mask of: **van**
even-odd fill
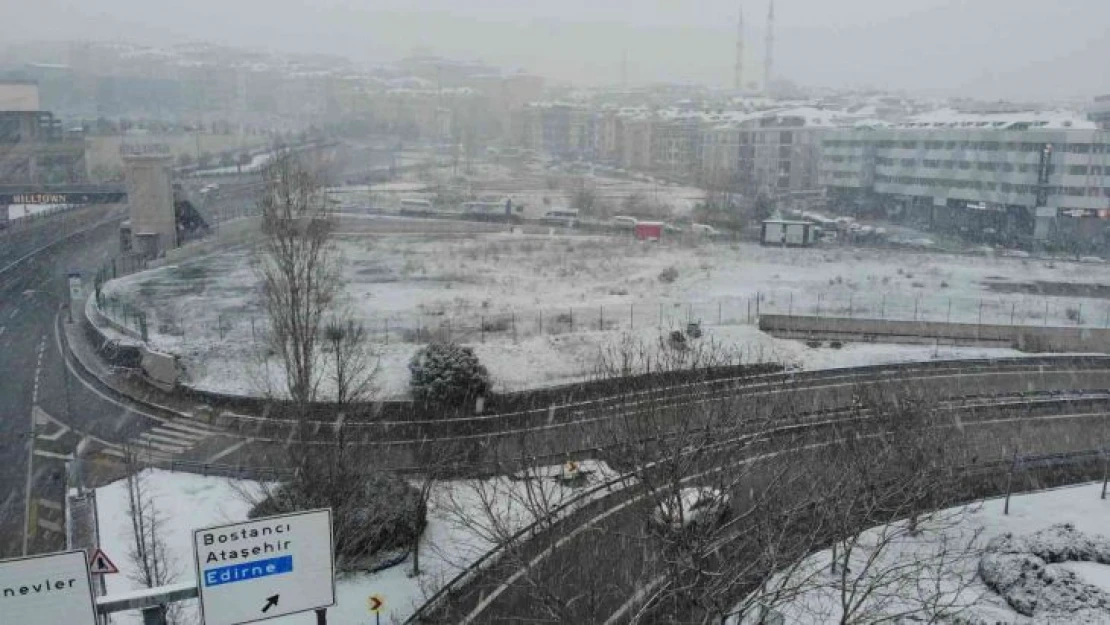
[[[636,218],[629,216],[616,216],[611,219],[611,224],[615,227],[622,229],[634,229],[638,221]]]
[[[691,232],[697,235],[712,238],[719,236],[722,233],[711,225],[694,223],[691,226]]]
[[[569,227],[576,227],[579,217],[579,209],[554,209],[546,212],[541,220],[545,223]]]

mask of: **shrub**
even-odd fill
[[[806,345],[810,348],[819,348],[822,346],[822,342],[818,340],[807,340]]]
[[[676,267],[670,266],[661,272],[658,277],[659,281],[668,284],[674,283],[678,277],[678,271]]]
[[[413,399],[420,402],[442,405],[460,406],[465,402],[488,393],[490,386],[488,370],[480,363],[473,349],[453,343],[440,342],[430,344],[418,350],[409,363],[409,369],[411,374],[410,389]]]
[[[1068,320],[1076,323],[1080,323],[1081,319],[1080,310],[1076,307],[1068,307],[1065,311],[1066,317]]]
[[[839,349],[843,347],[843,343],[838,340],[834,340],[829,342],[829,347],[835,349]]]
[[[360,474],[357,484],[334,485],[342,490],[341,497],[328,497],[329,486],[296,478],[275,487],[268,497],[254,506],[247,515],[251,519],[312,509],[332,508],[335,556],[341,568],[357,567],[357,563],[372,560],[375,554],[385,551],[408,548],[423,531],[426,521],[426,509],[418,491],[404,480],[395,475],[384,472]]]

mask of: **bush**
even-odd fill
[[[477,397],[486,395],[490,388],[489,374],[486,368],[481,364],[471,348],[452,343],[432,343],[418,350],[409,363],[409,369],[411,374],[410,389],[413,399],[419,402],[443,405],[458,406]]]
[[[678,277],[678,271],[676,267],[670,266],[661,272],[658,277],[659,281],[668,284],[674,283]]]
[[[248,515],[251,519],[312,509],[331,508],[336,559],[342,568],[358,568],[357,563],[372,560],[374,555],[384,551],[407,549],[422,532],[426,522],[426,509],[418,491],[404,480],[390,473],[380,472],[360,475],[358,484],[344,486],[340,505],[335,507],[327,489],[295,478],[276,487],[270,495],[251,509]]]

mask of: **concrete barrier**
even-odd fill
[[[141,360],[141,366],[147,380],[156,387],[167,392],[172,391],[176,386],[179,374],[179,369],[175,355],[154,351],[145,346],[140,346]]]
[[[775,336],[787,338],[903,343],[931,343],[942,340],[945,344],[1008,347],[1028,352],[1041,353],[1061,352],[1070,353],[1110,353],[1110,329],[1020,326],[853,318],[822,317],[798,315],[760,315],[759,328]]]

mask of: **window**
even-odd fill
[[[1068,167],[1068,175],[1087,175],[1088,171],[1087,166],[1083,165],[1072,165]]]
[[[915,159],[911,158],[903,158],[900,162],[902,167],[914,167],[916,163]]]

